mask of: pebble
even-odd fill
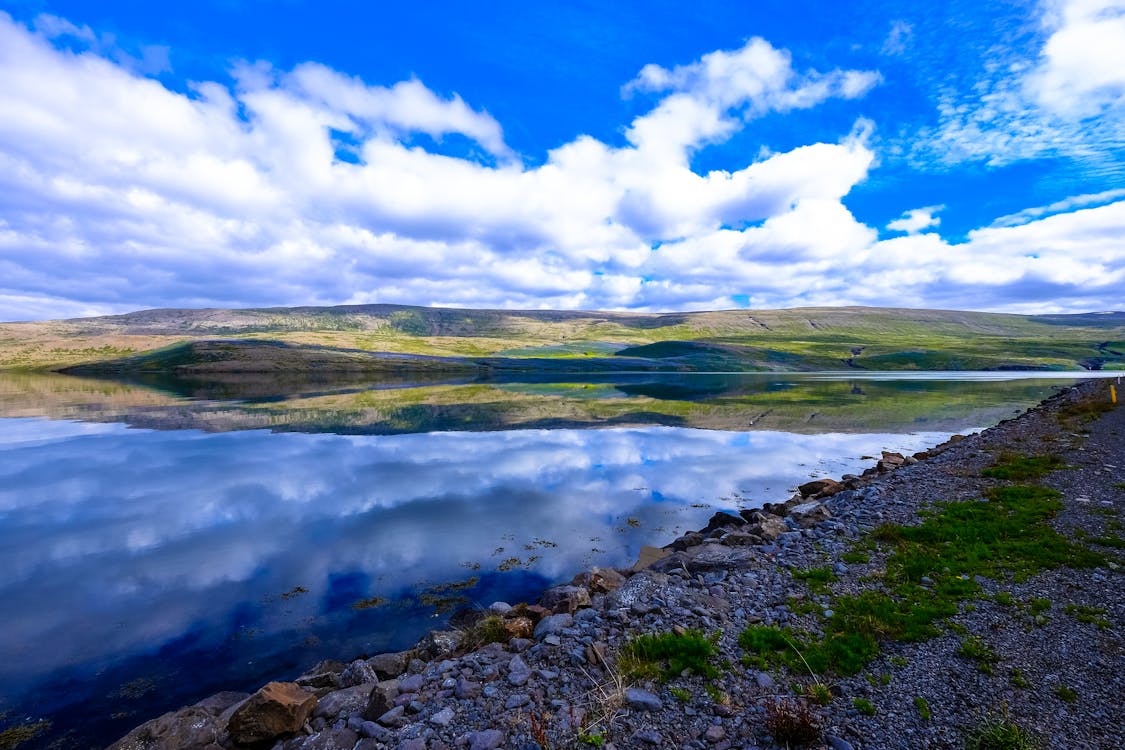
[[[624,695],[626,703],[631,707],[635,709],[649,711],[657,711],[661,710],[663,706],[662,702],[658,696],[648,691],[638,688],[627,688]]]
[[[454,718],[455,714],[452,708],[447,706],[430,717],[428,721],[436,726],[444,727],[449,725]]]

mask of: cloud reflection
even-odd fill
[[[5,458],[0,468],[0,590],[9,617],[0,637],[0,684],[14,691],[65,666],[104,664],[156,649],[194,629],[225,639],[238,612],[251,611],[256,632],[342,627],[351,614],[332,587],[347,578],[356,595],[395,598],[420,587],[495,571],[509,557],[549,580],[563,579],[589,564],[628,564],[641,544],[667,542],[676,532],[701,523],[714,509],[697,505],[734,506],[784,498],[792,486],[812,475],[836,474],[857,468],[860,455],[884,448],[914,450],[944,439],[948,433],[801,435],[777,432],[731,433],[671,428],[440,433],[380,436],[246,432],[215,434],[127,429],[123,426],[0,419]],[[309,592],[287,601],[278,597],[297,585]]]

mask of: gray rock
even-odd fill
[[[455,696],[459,699],[469,699],[478,697],[481,693],[482,686],[481,683],[468,680],[462,677],[458,679],[454,691]]]
[[[758,672],[755,676],[756,685],[763,689],[770,689],[774,687],[775,683],[771,675],[765,672]]]
[[[488,608],[489,613],[503,615],[508,613],[513,609],[511,605],[505,602],[499,601],[497,602],[493,602]]]
[[[140,748],[147,750],[191,750],[216,747],[225,731],[215,712],[209,709],[194,706],[165,714],[138,727],[110,746],[111,750],[132,750]]]
[[[357,733],[345,727],[322,730],[308,736],[292,738],[282,745],[283,750],[351,750],[357,744],[359,737]]]
[[[378,723],[388,727],[401,727],[406,725],[408,721],[405,717],[405,706],[395,706],[377,718]]]
[[[526,694],[511,694],[505,702],[505,709],[508,710],[526,705],[530,702],[530,696]]]
[[[638,710],[651,711],[658,711],[662,709],[663,705],[659,697],[648,691],[637,688],[627,688],[625,692],[625,701],[630,707]]]
[[[460,646],[464,638],[463,634],[457,631],[449,630],[445,631],[439,630],[430,632],[420,640],[415,650],[416,655],[423,660],[435,661],[451,654]]]
[[[379,654],[367,660],[367,664],[375,671],[378,679],[383,680],[396,678],[404,674],[407,670],[411,655],[410,651]]]
[[[424,683],[424,677],[420,674],[413,674],[402,678],[398,682],[398,690],[401,692],[416,692],[421,689]]]
[[[383,715],[395,707],[395,701],[399,694],[399,682],[395,680],[387,680],[375,684],[371,690],[367,706],[363,712],[364,718],[378,721]]]
[[[747,548],[733,547],[717,544],[706,544],[688,550],[689,558],[686,564],[689,571],[694,573],[711,570],[731,570],[747,564],[753,559],[754,553]]]
[[[660,746],[662,744],[663,740],[662,736],[656,730],[647,730],[643,731],[637,730],[630,738],[639,742],[656,746]]]
[[[427,746],[426,740],[423,738],[408,738],[403,740],[397,745],[396,750],[426,750]]]
[[[854,750],[853,745],[847,741],[833,735],[827,735],[826,738],[828,745],[831,750]]]
[[[467,743],[470,750],[493,750],[501,745],[505,739],[503,733],[498,730],[492,729],[470,732],[467,736]]]
[[[430,717],[429,722],[436,726],[444,727],[449,725],[453,720],[455,716],[453,709],[447,706]]]
[[[321,697],[313,715],[331,721],[340,716],[345,716],[363,711],[368,704],[374,683],[367,683],[330,692]]]
[[[375,683],[379,679],[376,674],[374,669],[365,660],[355,660],[346,667],[340,674],[339,681],[341,687],[346,688],[367,683]]]
[[[534,639],[540,640],[549,635],[555,635],[561,633],[563,629],[570,627],[573,623],[573,618],[571,614],[562,613],[548,616],[542,619],[536,626],[534,630]]]
[[[582,587],[569,585],[552,587],[544,592],[540,599],[540,605],[557,612],[572,614],[581,607],[588,607],[591,603],[588,590]]]
[[[530,668],[522,658],[517,654],[512,657],[509,663],[509,667],[508,682],[514,686],[522,686],[526,684],[532,673]]]

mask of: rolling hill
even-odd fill
[[[609,372],[623,370],[716,371],[902,370],[1044,370],[1125,369],[1125,312],[1033,316],[959,311],[845,307],[670,313],[476,310],[383,305],[241,309],[162,309],[91,318],[0,324],[0,369],[67,370],[88,373],[164,372],[195,375],[268,372],[434,373],[483,374],[514,372]]]

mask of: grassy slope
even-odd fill
[[[1075,316],[1023,316],[985,313],[874,308],[807,308],[782,310],[647,314],[553,311],[488,311],[372,305],[325,308],[288,308],[245,310],[153,310],[118,316],[46,322],[0,324],[0,368],[49,369],[124,358],[176,343],[230,337],[336,349],[452,357],[485,357],[575,359],[606,357],[624,349],[638,356],[666,359],[669,351],[645,346],[666,342],[695,342],[705,349],[669,345],[697,369],[966,369],[1024,368],[1077,369],[1091,365],[1125,368],[1125,313]]]

